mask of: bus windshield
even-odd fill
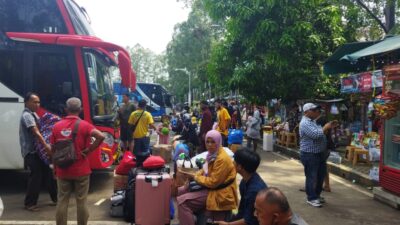
[[[0,27],[3,32],[21,32],[44,33],[60,33],[64,34],[68,33],[67,29],[60,11],[57,6],[57,2],[53,0],[14,0],[10,1],[6,0],[0,0]]]
[[[98,52],[93,50],[87,49],[84,53],[84,57],[86,69],[88,75],[89,85],[89,89],[92,115],[93,117],[100,116],[112,115],[114,113],[113,110],[114,96],[111,76],[113,71],[117,69],[116,66],[110,59]]]

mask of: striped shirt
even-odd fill
[[[301,120],[299,129],[300,135],[300,151],[302,152],[313,153],[319,153],[324,151],[326,147],[326,138],[322,128],[319,124],[318,126],[315,121],[305,116],[303,116],[302,120]]]

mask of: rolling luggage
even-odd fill
[[[155,225],[170,224],[170,207],[171,185],[171,179],[169,173],[164,170],[157,171],[153,171],[147,172],[141,171],[137,171],[137,174],[135,183],[135,224],[140,225]]]

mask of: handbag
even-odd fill
[[[52,157],[54,165],[64,169],[70,166],[75,162],[77,158],[74,143],[78,129],[80,123],[80,119],[78,119],[75,123],[74,128],[72,132],[72,139],[65,139],[57,141],[53,146],[54,152],[53,157]]]
[[[195,181],[194,180],[189,182],[189,186],[188,188],[189,192],[195,192],[205,189],[205,187],[199,184]]]

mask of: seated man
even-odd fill
[[[284,194],[277,188],[271,187],[272,188],[267,188],[260,191],[257,196],[254,207],[255,207],[255,215],[258,220],[260,225],[308,225],[301,217],[293,213],[290,208],[288,201]]]
[[[255,152],[254,152],[244,147],[235,152],[234,158],[234,163],[237,171],[243,178],[239,186],[241,198],[238,211],[238,214],[234,216],[231,222],[217,221],[218,224],[223,225],[257,225],[259,224],[254,214],[254,203],[258,192],[263,189],[267,188],[267,186],[256,171],[260,163],[260,156]]]

